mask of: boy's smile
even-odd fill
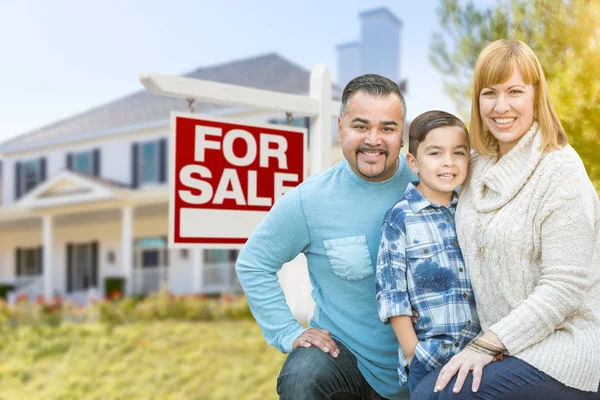
[[[467,136],[462,128],[454,126],[446,126],[433,129],[427,133],[424,140],[419,144],[416,158],[411,154],[407,154],[407,160],[411,169],[420,176],[417,188],[432,204],[448,205],[452,199],[452,192],[463,183],[467,175],[469,158],[469,145]]]

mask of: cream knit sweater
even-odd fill
[[[521,359],[566,385],[585,391],[598,391],[600,377],[600,202],[579,157],[571,146],[544,153],[538,151],[541,138],[536,122],[514,148],[500,159],[474,154],[470,164],[470,176],[463,186],[456,214],[457,232],[464,258],[471,277],[482,329],[494,331],[511,355]]]

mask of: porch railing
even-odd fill
[[[240,284],[235,271],[235,262],[229,262],[227,263],[210,263],[204,264],[202,280],[202,292],[207,294],[220,293],[238,293],[242,291]]]
[[[15,277],[15,290],[8,293],[8,303],[13,305],[18,296],[26,295],[30,301],[34,300],[39,296],[44,294],[44,288],[43,275],[29,275],[27,276],[19,276]]]
[[[164,266],[157,267],[137,268],[133,269],[132,286],[133,294],[148,294],[159,290],[163,281],[168,282],[169,278],[168,267]]]

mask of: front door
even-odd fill
[[[67,247],[68,268],[67,279],[67,292],[80,292],[85,291],[91,287],[97,287],[98,276],[97,269],[97,242],[90,243],[68,244]]]

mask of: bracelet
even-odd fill
[[[470,349],[476,352],[493,356],[493,361],[502,361],[505,353],[507,353],[506,349],[503,348],[491,342],[481,339],[474,339],[466,346]]]

